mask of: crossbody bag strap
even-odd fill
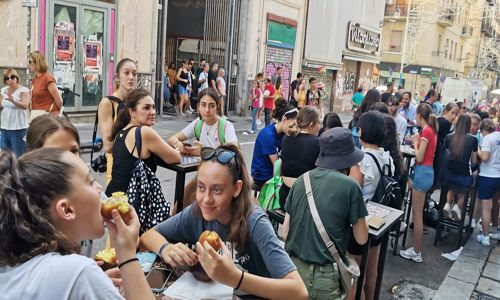
[[[135,131],[135,140],[136,148],[138,152],[138,156],[139,160],[143,160],[141,158],[142,142],[141,129],[142,126],[138,126]]]
[[[90,156],[90,162],[92,162],[93,161],[94,147],[95,142],[97,134],[98,124],[98,109],[97,107],[95,118],[94,126],[91,143],[92,143],[91,151]]]
[[[310,181],[309,171],[303,174],[304,184],[310,211],[317,229],[319,231],[320,235],[326,246],[329,251],[336,262],[339,262],[340,260],[345,261],[341,257],[334,242],[330,238],[322,222],[316,207]]]

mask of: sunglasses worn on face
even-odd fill
[[[238,169],[239,173],[241,173],[241,172],[240,167],[236,158],[236,153],[232,151],[221,148],[214,149],[210,147],[205,147],[201,149],[200,154],[201,159],[206,161],[211,159],[215,156],[216,157],[218,162],[224,165],[230,164],[229,163],[234,157],[236,165]]]
[[[11,76],[6,76],[4,77],[4,81],[6,81],[10,79],[11,80],[13,80],[17,78],[15,75],[9,75]]]

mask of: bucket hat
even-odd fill
[[[351,131],[345,128],[338,127],[336,128],[329,129],[322,133],[319,139],[320,147],[320,152],[315,164],[318,167],[333,169],[344,169],[349,168],[363,160],[364,152],[355,147]]]

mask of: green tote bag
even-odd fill
[[[261,207],[265,210],[271,210],[280,208],[279,197],[279,191],[282,185],[283,181],[280,175],[281,165],[281,159],[279,159],[274,163],[274,168],[273,177],[264,184],[262,188],[258,197],[259,203]]]

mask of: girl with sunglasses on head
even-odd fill
[[[278,153],[281,151],[282,139],[284,135],[289,135],[289,129],[294,127],[299,110],[293,107],[287,100],[281,98],[275,101],[275,108],[272,114],[273,119],[277,120],[277,122],[268,125],[259,132],[256,139],[253,154],[251,169],[251,175],[256,186],[257,191],[260,191],[265,182],[269,180],[273,175],[273,166],[278,157]]]
[[[196,202],[186,208],[180,213],[170,218],[143,234],[141,238],[141,245],[150,251],[157,252],[170,266],[193,266],[199,262],[211,279],[244,292],[264,298],[273,299],[307,299],[307,291],[291,259],[280,244],[271,224],[264,211],[254,203],[251,193],[250,178],[241,152],[236,145],[225,145],[216,149],[203,147],[200,154],[202,160],[198,168]],[[222,241],[231,243],[232,249],[236,251],[235,257],[244,271],[240,270],[235,264],[232,256],[226,245],[222,242],[222,255],[218,254],[208,243],[201,244],[197,242],[200,235],[204,230],[212,230],[218,233]],[[196,252],[184,244],[196,247]]]
[[[13,69],[6,69],[4,72],[4,84],[7,85],[0,90],[0,105],[3,109],[1,114],[0,137],[0,149],[5,150],[11,150],[15,155],[19,156],[24,153],[26,146],[24,139],[28,128],[29,112],[28,110],[30,98],[29,93],[29,89],[19,84],[20,78],[17,72]]]
[[[112,241],[115,246],[125,295],[127,299],[155,299],[136,258],[136,248],[140,224],[135,210],[131,206],[129,213],[123,216],[113,209],[113,220],[104,221],[101,215],[100,186],[90,175],[89,169],[81,159],[69,152],[54,148],[44,148],[27,153],[18,160],[8,152],[0,152],[0,205],[1,209],[0,226],[0,235],[2,239],[0,246],[0,287],[3,299],[124,299],[113,285],[112,281],[98,266],[94,260],[78,254],[81,241],[101,237],[104,233],[104,222],[108,227]]]

